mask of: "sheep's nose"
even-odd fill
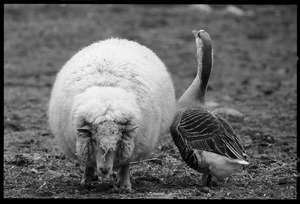
[[[99,167],[99,169],[103,175],[105,175],[109,172],[110,168],[105,168]]]

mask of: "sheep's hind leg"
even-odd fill
[[[132,192],[132,188],[130,180],[129,165],[130,164],[123,166],[119,169],[117,176],[117,184],[120,190],[124,190],[128,192]]]
[[[93,178],[94,174],[94,165],[91,165],[93,166],[87,164],[85,167],[84,173],[83,176],[81,183],[82,186],[89,188],[91,187],[91,182]]]

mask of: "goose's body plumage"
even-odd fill
[[[213,174],[218,179],[222,179],[227,177],[238,170],[244,165],[250,164],[245,159],[247,156],[243,147],[238,137],[231,126],[222,116],[205,106],[205,94],[212,66],[212,48],[209,35],[204,31],[193,31],[196,38],[198,66],[198,72],[196,77],[191,85],[178,101],[177,108],[177,112],[170,128],[171,134],[174,142],[180,152],[182,158],[188,166],[203,174],[202,181],[203,185],[208,185]]]
[[[238,137],[225,119],[220,115],[205,107],[199,106],[195,106],[178,112],[171,127],[171,133],[174,143],[178,148],[183,159],[188,166],[202,173],[212,174],[219,179],[227,178],[231,174],[236,171],[243,165],[249,164],[245,160],[246,155]]]

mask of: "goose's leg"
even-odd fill
[[[208,186],[209,186],[211,181],[212,175],[208,173],[203,173],[202,178],[201,180],[202,184],[203,187]]]
[[[206,185],[209,186],[211,182],[212,176],[211,174],[208,174],[207,178]]]

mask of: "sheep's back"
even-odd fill
[[[148,138],[147,143],[156,143],[158,135],[167,130],[172,120],[175,109],[175,97],[173,85],[170,76],[161,60],[149,49],[135,42],[121,39],[108,39],[108,40],[97,42],[81,50],[70,59],[59,72],[53,87],[49,110],[49,118],[50,126],[56,136],[63,138],[67,138],[73,143],[75,142],[74,133],[70,130],[72,127],[72,116],[71,109],[74,103],[75,96],[82,93],[89,88],[94,86],[105,87],[118,87],[136,95],[136,99],[142,113],[142,119],[141,123],[145,124],[145,128],[139,128],[144,131],[144,137]],[[70,149],[75,149],[73,145]]]

